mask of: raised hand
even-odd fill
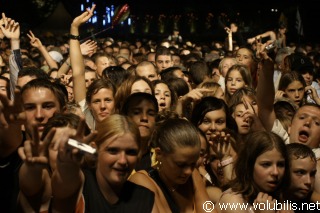
[[[94,52],[97,47],[97,42],[92,40],[88,40],[86,41],[80,45],[80,47],[82,55],[89,55],[93,53],[94,53]]]
[[[5,16],[5,13],[2,13],[2,18],[0,22],[0,28],[2,32],[0,34],[2,33],[3,35],[9,39],[19,39],[20,35],[20,26],[18,22],[16,22],[12,19]]]
[[[20,91],[16,90],[15,93],[15,100],[13,101],[9,100],[7,96],[0,94],[0,126],[4,128],[8,128],[10,124],[22,124],[24,123],[26,118],[25,115],[22,105],[22,103]]]
[[[56,137],[56,139],[52,144],[52,150],[57,150],[58,152],[58,156],[57,158],[59,163],[74,163],[79,165],[82,163],[83,159],[85,153],[80,150],[77,148],[72,147],[68,144],[68,140],[71,138],[77,141],[85,144],[89,144],[95,138],[97,133],[95,132],[90,133],[88,136],[84,136],[85,122],[83,118],[80,122],[76,131],[66,131],[60,132],[59,137]]]
[[[42,142],[39,137],[39,133],[37,129],[37,125],[33,126],[32,136],[32,140],[28,140],[24,142],[24,146],[19,148],[18,151],[19,155],[23,161],[29,164],[36,164],[47,165],[49,161],[48,158],[48,148],[52,140],[55,133],[55,129],[51,129]]]
[[[95,4],[94,4],[91,9],[87,8],[86,11],[74,19],[71,25],[72,27],[76,27],[77,28],[81,25],[86,22],[93,16],[93,12],[96,6]]]
[[[231,156],[231,149],[230,138],[230,134],[224,131],[218,132],[220,131],[215,131],[217,132],[212,133],[210,139],[209,138],[209,143],[212,149],[217,155],[217,157],[221,160],[223,160]]]
[[[307,93],[310,97],[311,99],[315,101],[319,106],[320,102],[320,99],[316,90],[313,86],[306,86],[305,89],[305,93]]]
[[[30,30],[28,34],[26,35],[28,36],[30,40],[30,44],[34,47],[38,49],[41,47],[42,47],[42,43],[40,39],[35,36],[31,30]]]

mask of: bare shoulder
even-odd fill
[[[248,213],[251,211],[249,210],[250,206],[243,200],[242,195],[228,190],[228,191],[223,193],[219,201],[215,204],[215,208],[218,213],[236,213],[234,212],[241,213]],[[248,208],[244,207],[247,206]]]
[[[157,188],[155,183],[152,179],[148,174],[146,171],[142,170],[140,171],[138,171],[131,175],[128,180],[134,183],[145,187],[156,193],[157,192]]]
[[[220,198],[219,203],[227,202],[228,203],[242,203],[244,202],[243,198],[240,194],[233,192],[230,189],[230,191],[222,193],[221,197]]]

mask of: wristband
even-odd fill
[[[224,167],[232,163],[233,163],[233,158],[231,157],[223,161],[219,161],[221,162],[217,165],[220,167]]]
[[[70,34],[68,35],[69,39],[78,40],[80,40],[80,35],[77,36],[75,35]]]

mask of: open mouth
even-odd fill
[[[161,103],[158,105],[162,108],[165,108],[166,107],[166,103]]]
[[[301,142],[307,142],[307,141],[309,137],[309,133],[306,131],[300,131],[299,134],[298,140]]]

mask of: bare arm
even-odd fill
[[[2,21],[4,25],[5,26],[0,25],[1,29],[0,29],[3,35],[10,39],[11,47],[12,52],[9,59],[10,75],[10,99],[14,101],[14,93],[16,86],[19,70],[22,69],[22,60],[20,50],[20,27],[19,23],[11,19],[6,17],[4,13],[2,13]]]
[[[84,159],[84,153],[79,151],[79,150],[68,145],[68,141],[71,137],[76,140],[85,144],[89,144],[96,137],[96,132],[91,132],[88,136],[84,136],[85,122],[82,118],[75,133],[72,131],[61,131],[56,139],[53,143],[52,151],[58,151],[56,163],[56,168],[53,172],[51,180],[52,188],[52,195],[53,199],[52,204],[52,208],[53,212],[73,212],[77,204],[82,193],[82,190],[85,178],[83,173],[80,167]]]
[[[248,39],[247,41],[250,45],[251,44],[257,40],[260,39],[264,38],[269,37],[270,42],[271,41],[275,41],[276,39],[276,35],[274,31],[267,31],[264,33],[260,34]]]
[[[70,60],[72,69],[73,77],[73,83],[74,97],[76,102],[79,102],[85,99],[86,94],[85,75],[85,67],[83,57],[81,51],[80,45],[80,41],[77,39],[70,39]],[[75,36],[79,36],[79,27],[91,18],[93,14],[93,11],[95,7],[95,5],[94,5],[91,10],[88,10],[79,16],[74,19],[71,25],[70,32],[70,34]]]
[[[50,69],[54,68],[58,68],[58,64],[57,63],[50,55],[46,48],[42,43],[39,38],[36,37],[30,29],[28,36],[30,40],[30,43],[31,45],[39,50],[46,61]]]
[[[259,70],[259,79],[257,87],[257,102],[259,110],[258,114],[261,121],[266,130],[269,131],[272,129],[274,122],[276,119],[276,117],[273,106],[275,94],[274,84],[273,82],[274,64],[272,60],[268,57],[267,53],[263,51],[264,52],[260,52],[261,54],[262,61],[260,63],[261,68]],[[261,48],[262,49],[266,48],[265,47],[266,44],[262,45]]]
[[[20,195],[18,199],[18,202],[22,209],[26,209],[29,205],[34,211],[39,212],[42,206],[44,205],[48,206],[51,198],[51,179],[48,170],[48,146],[54,135],[56,129],[52,129],[48,134],[43,141],[40,141],[36,125],[33,128],[33,139],[24,142],[24,146],[19,148],[18,152],[20,157],[24,161],[19,171],[19,177]],[[28,202],[27,206],[25,202]]]
[[[195,168],[192,174],[192,179],[194,188],[194,192],[195,208],[196,212],[203,212],[203,205],[205,202],[210,200],[209,196],[206,190],[205,184],[203,183],[202,178],[198,170],[196,169]]]

